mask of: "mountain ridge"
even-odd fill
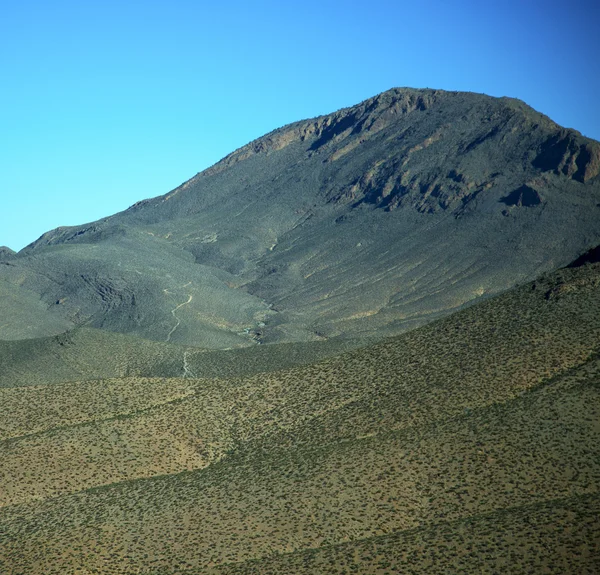
[[[584,136],[575,129],[561,127],[548,117],[538,112],[519,99],[507,97],[493,98],[484,94],[427,89],[393,88],[355,105],[311,119],[301,120],[275,129],[242,146],[172,190],[156,197],[138,201],[121,213],[139,209],[157,200],[167,201],[180,192],[188,188],[199,179],[217,174],[257,154],[268,154],[282,149],[294,142],[303,142],[312,136],[317,140],[308,149],[314,152],[335,140],[336,143],[355,133],[358,125],[360,130],[376,133],[385,127],[386,116],[405,115],[417,110],[422,111],[428,109],[441,97],[462,97],[466,95],[477,98],[491,99],[506,105],[507,109],[521,112],[524,118],[533,116],[547,131],[555,131],[542,144],[532,163],[543,172],[561,173],[584,184],[600,175],[600,143]],[[82,226],[65,226],[50,230],[23,249],[29,249],[39,244],[48,245],[56,241],[68,241],[63,234],[72,230],[82,231]],[[494,128],[463,147],[467,152],[496,134],[498,130]],[[342,148],[335,159],[327,158],[324,162],[333,161],[350,150]],[[460,183],[461,175],[455,172],[450,177]]]
[[[12,300],[40,298],[47,307],[46,320],[26,331],[29,320],[8,323],[0,337],[13,338],[52,335],[65,328],[81,325],[205,347],[230,347],[342,337],[372,337],[395,334],[568,263],[600,241],[600,144],[559,126],[518,100],[468,93],[433,90],[394,89],[337,112],[285,126],[247,144],[167,194],[138,202],[127,210],[92,223],[49,231],[9,260],[16,268],[4,278]]]

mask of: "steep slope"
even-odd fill
[[[591,573],[598,562],[600,462],[600,263],[590,263],[566,268],[406,334],[308,366],[221,380],[122,379],[0,389],[1,474],[3,485],[0,519],[0,571],[7,574],[80,572],[113,573],[342,573],[431,572],[496,570],[518,572]]]
[[[158,340],[210,347],[248,346],[256,343],[395,334],[570,262],[600,240],[600,144],[561,127],[517,100],[435,90],[395,89],[333,114],[289,125],[252,142],[164,196],[139,202],[120,214],[87,225],[52,230],[0,267],[0,308],[10,320],[0,326],[0,338],[13,339],[54,334],[70,326],[83,324]],[[36,299],[45,310],[33,324],[15,301]]]

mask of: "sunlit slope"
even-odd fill
[[[197,568],[199,573],[212,564],[243,561],[280,554],[320,547],[325,558],[335,552],[327,547],[355,541],[364,550],[366,539],[398,532],[389,544],[401,565],[410,565],[410,555],[402,560],[403,532],[417,555],[423,555],[423,573],[430,559],[445,562],[449,538],[464,566],[475,560],[490,561],[492,554],[509,551],[515,573],[536,565],[548,566],[551,572],[577,572],[577,568],[592,566],[597,524],[579,498],[596,497],[600,479],[598,467],[598,386],[583,383],[531,392],[524,397],[435,424],[335,444],[279,449],[243,449],[207,469],[68,495],[41,503],[9,507],[1,514],[6,572],[59,573],[81,566],[107,573],[131,573],[137,568],[163,567],[155,573],[176,572],[183,566]],[[560,553],[535,557],[530,550],[562,540]],[[358,561],[358,573],[371,573],[368,559],[346,552],[346,560]],[[290,572],[283,557],[281,573]],[[500,533],[493,531],[496,522],[504,526]],[[565,555],[555,564],[556,555]]]
[[[395,88],[339,112],[287,125],[248,144],[163,196],[142,200],[125,211],[89,224],[52,230],[18,254],[0,262],[0,339],[54,335],[68,327],[84,325],[160,341],[214,348],[248,346],[259,340],[266,343],[395,335],[452,312],[477,299],[492,296],[569,262],[600,241],[600,144],[562,127],[518,100],[469,93]],[[35,323],[20,296],[36,304]]]
[[[505,571],[500,554],[509,553],[513,572],[589,573],[597,558],[598,524],[593,515],[600,486],[600,264],[563,270],[397,338],[309,366],[222,380],[129,379],[0,389],[2,432],[0,471],[4,507],[0,512],[0,571],[8,573],[65,573],[78,568],[100,573],[198,573],[232,562],[222,571],[246,573],[342,572],[345,564],[358,573],[441,570],[440,564],[474,572],[482,565]]]

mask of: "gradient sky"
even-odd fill
[[[242,145],[281,125],[346,107],[395,86],[428,87],[518,97],[564,126],[575,128],[591,138],[600,139],[600,0],[540,1],[448,0],[288,1],[84,0],[0,1],[0,244],[18,250],[55,226],[81,224],[120,211],[139,200],[165,193]]]

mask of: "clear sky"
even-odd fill
[[[0,0],[0,244],[18,250],[55,226],[81,224],[123,210],[138,200],[165,193],[243,144],[281,125],[346,107],[394,86],[427,87],[518,97],[561,124],[600,140],[600,0],[464,0],[266,1],[140,0]]]

